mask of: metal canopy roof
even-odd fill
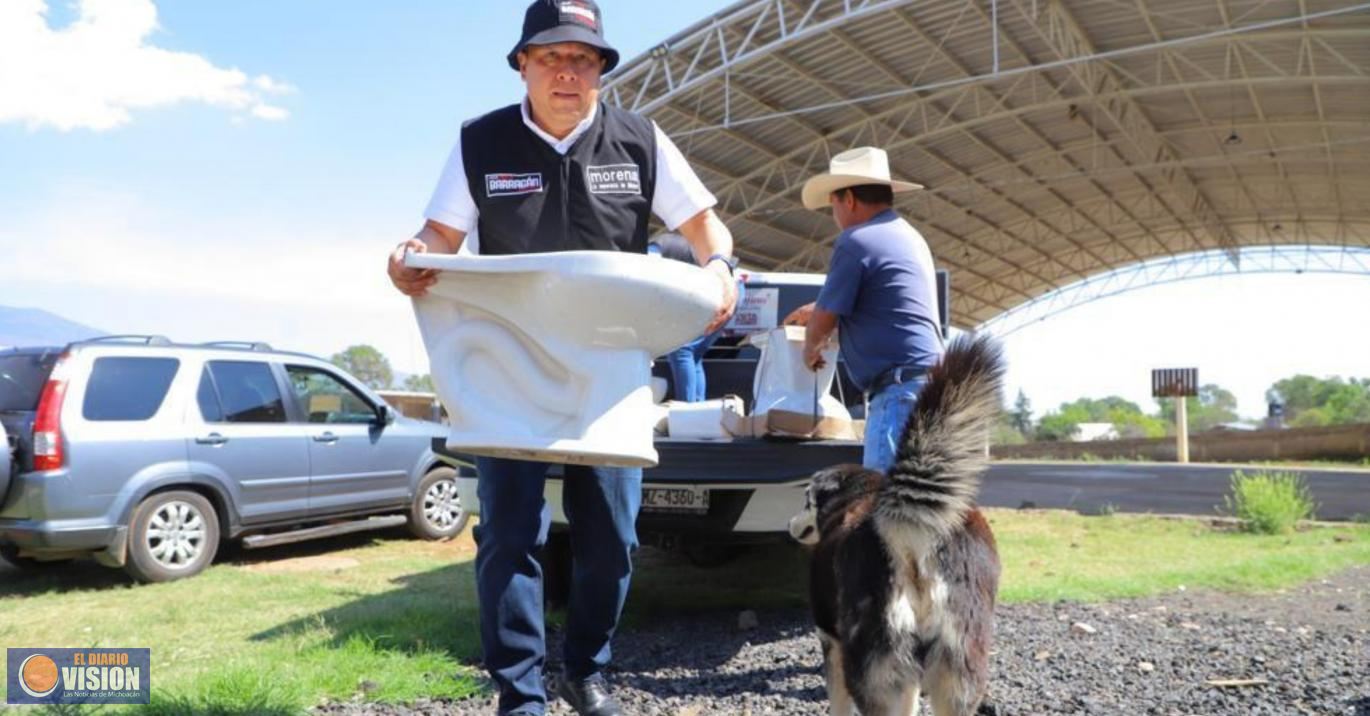
[[[715,195],[745,263],[764,269],[822,270],[836,232],[829,214],[803,210],[799,187],[837,152],[867,143],[888,149],[894,174],[929,187],[898,199],[899,210],[927,237],[937,262],[953,274],[952,322],[971,328],[1042,295],[1118,267],[1201,251],[1224,250],[1234,263],[1243,247],[1288,244],[1370,247],[1370,4],[1297,0],[748,0],[708,18],[620,68],[606,83],[606,100],[652,117],[677,143]]]

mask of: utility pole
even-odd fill
[[[1198,385],[1197,368],[1185,368],[1181,369],[1152,369],[1152,397],[1157,398],[1171,397],[1175,402],[1177,450],[1177,462],[1182,463],[1189,463],[1189,448],[1187,418],[1187,398],[1198,396]]]
[[[1189,447],[1187,417],[1187,397],[1175,397],[1177,428],[1176,434],[1177,440],[1177,449],[1178,463],[1189,463]]]

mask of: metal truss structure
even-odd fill
[[[1239,261],[1234,261],[1225,250],[1202,252],[1183,256],[1159,258],[1105,272],[1019,305],[976,327],[977,332],[986,332],[1002,338],[1028,326],[1084,304],[1153,286],[1223,276],[1273,274],[1342,274],[1370,276],[1370,249],[1350,247],[1272,245],[1263,247],[1244,247],[1239,252]]]
[[[940,266],[953,272],[952,322],[972,328],[1047,294],[1126,266],[1214,251],[1236,267],[1249,246],[1289,245],[1370,246],[1370,3],[1294,0],[747,0],[706,19],[621,67],[605,84],[607,101],[647,114],[671,135],[715,194],[744,262],[762,269],[822,270],[836,232],[828,215],[802,209],[798,189],[837,152],[867,143],[888,149],[894,173],[930,188],[900,199],[899,209],[926,237]]]

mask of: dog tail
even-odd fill
[[[1000,344],[987,337],[961,337],[953,342],[938,365],[931,370],[903,433],[895,461],[877,499],[876,518],[881,531],[913,532],[909,538],[938,540],[959,526],[972,507],[987,460],[984,452],[989,432],[1001,411],[1000,393],[1005,367]]]

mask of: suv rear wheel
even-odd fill
[[[409,515],[409,530],[417,537],[427,540],[449,539],[461,533],[469,519],[471,513],[463,507],[456,488],[456,471],[449,467],[439,467],[430,471],[419,483]]]
[[[153,495],[142,502],[135,511],[129,534],[128,557],[124,569],[140,583],[165,582],[200,574],[212,561],[219,546],[220,529],[217,516],[211,504],[202,495],[187,491],[171,491]]]

